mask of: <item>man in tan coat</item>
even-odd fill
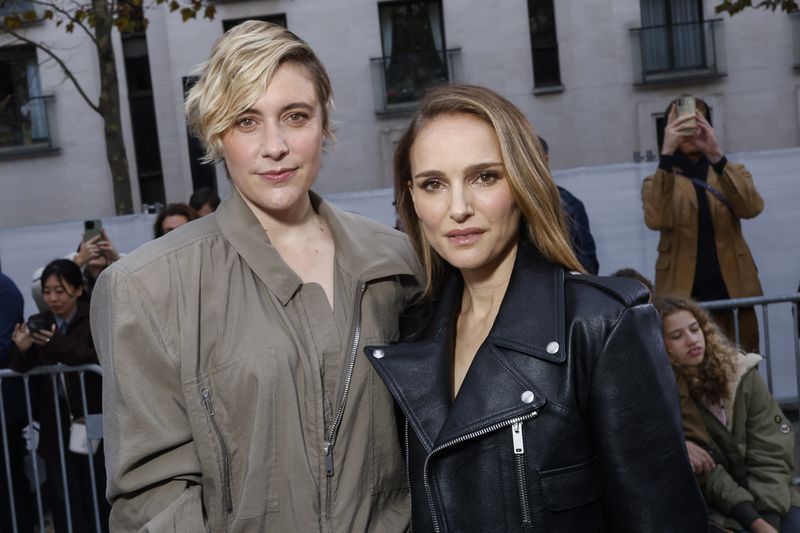
[[[668,120],[665,130],[659,166],[655,174],[644,179],[642,190],[645,223],[650,229],[661,231],[656,268],[656,294],[689,297],[701,301],[757,296],[763,294],[756,267],[741,230],[741,220],[757,216],[763,210],[764,202],[754,185],[752,176],[743,165],[727,161],[711,126],[709,107],[697,98],[695,115],[678,115],[676,101],[671,103],[666,112]],[[741,309],[739,313],[739,344],[748,351],[759,351],[759,338],[757,320],[752,307]],[[732,339],[736,339],[734,321],[730,312],[712,313],[715,320]]]

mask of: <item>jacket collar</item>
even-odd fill
[[[222,202],[215,214],[219,226],[224,236],[268,289],[286,306],[302,284],[302,280],[283,260],[279,253],[270,243],[268,236],[235,187]],[[414,275],[410,267],[385,243],[363,224],[350,219],[351,216],[325,201],[315,193],[309,192],[313,208],[322,216],[333,234],[336,263],[355,278],[364,282],[393,275]]]
[[[508,287],[494,324],[484,342],[478,350],[456,398],[451,401],[454,336],[454,321],[461,297],[462,278],[456,271],[450,276],[436,303],[434,316],[419,341],[395,346],[384,347],[384,358],[371,358],[428,451],[438,445],[479,430],[534,411],[545,403],[545,398],[536,383],[536,376],[523,370],[531,357],[554,363],[562,363],[565,359],[564,268],[544,261],[531,245],[522,243],[519,247]],[[526,390],[534,393],[534,401],[526,404],[520,398]]]

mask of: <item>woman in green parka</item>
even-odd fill
[[[691,300],[678,297],[662,297],[654,302],[662,317],[666,350],[680,378],[686,378],[691,401],[699,412],[710,438],[710,447],[706,450],[689,447],[695,472],[699,474],[711,521],[724,528],[755,533],[800,532],[800,491],[792,482],[794,475],[794,435],[791,424],[779,407],[758,373],[757,366],[762,359],[759,354],[739,352],[709,318],[709,314]],[[698,461],[693,458],[704,454]]]

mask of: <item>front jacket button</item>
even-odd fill
[[[531,391],[526,391],[522,393],[521,397],[521,401],[526,404],[530,404],[534,401],[535,397],[534,393]]]
[[[555,341],[552,341],[547,344],[546,349],[547,353],[552,355],[555,354],[559,351],[559,343]]]
[[[373,351],[373,357],[379,359],[383,358],[385,354],[384,350],[380,349],[377,349]]]

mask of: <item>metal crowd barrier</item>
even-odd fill
[[[730,310],[733,314],[736,345],[740,344],[739,319],[739,312],[740,308],[760,307],[762,322],[761,332],[763,340],[763,349],[761,354],[765,358],[768,389],[773,392],[773,383],[772,360],[770,337],[769,316],[768,309],[771,304],[791,303],[791,318],[793,335],[792,340],[794,351],[795,370],[797,379],[797,407],[800,411],[800,343],[798,327],[798,316],[800,316],[800,293],[792,293],[787,295],[773,296],[764,296],[702,302],[698,303],[708,311],[721,311]]]
[[[68,533],[72,533],[71,498],[67,473],[64,439],[60,437],[65,434],[61,413],[61,402],[58,383],[60,376],[70,373],[78,373],[80,383],[83,412],[88,413],[85,377],[86,371],[102,376],[101,367],[96,364],[70,366],[59,364],[48,366],[39,366],[23,374],[7,369],[0,370],[0,422],[4,463],[6,472],[5,481],[8,491],[13,533],[18,533],[19,516],[17,518],[16,497],[13,486],[8,443],[9,438],[6,421],[5,401],[2,392],[3,382],[10,379],[21,379],[24,385],[26,414],[29,427],[33,427],[34,418],[31,397],[30,377],[49,374],[53,393],[58,439],[59,456],[65,500],[65,511]],[[102,424],[99,416],[86,414],[87,440],[89,455],[87,455],[91,483],[95,531],[99,533],[103,530],[100,525],[100,511],[97,493],[97,480],[93,458],[96,453],[93,443],[102,439]],[[35,488],[39,533],[45,532],[44,512],[42,494],[42,480],[35,448],[29,452],[32,456],[33,481]],[[53,475],[45,471],[45,475]]]

